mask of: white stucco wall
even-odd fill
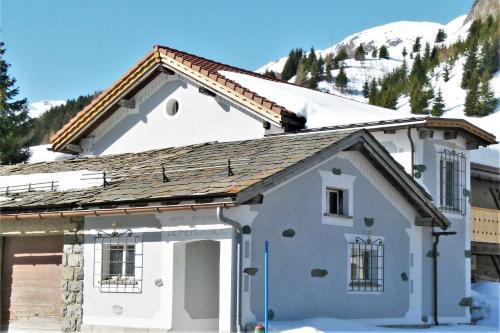
[[[231,141],[263,137],[265,130],[262,124],[263,119],[258,119],[219,97],[212,97],[199,93],[197,85],[177,75],[168,76],[162,73],[133,97],[136,103],[135,109],[129,109],[122,107],[106,120],[81,142],[85,154],[102,155],[129,152],[136,152],[168,147],[173,147],[212,141]],[[173,99],[177,100],[179,105],[178,113],[173,116],[168,115],[166,111],[168,102]]]
[[[231,328],[232,277],[230,273],[232,269],[232,230],[225,225],[218,224],[215,210],[136,216],[125,216],[113,218],[98,217],[86,218],[85,222],[84,269],[84,311],[82,331],[87,332],[109,326],[117,329],[126,327],[168,330],[174,327],[183,330],[218,327],[220,332],[229,332]],[[102,293],[94,281],[94,239],[98,230],[111,231],[112,222],[117,222],[119,231],[132,230],[132,236],[140,236],[143,256],[142,291],[137,293]],[[185,254],[174,258],[174,244],[182,243],[181,249],[187,244],[199,240],[212,240],[218,242],[220,251],[219,266],[219,301],[218,318],[210,319],[192,319],[184,308],[173,309],[174,303],[180,304],[184,302],[184,287],[185,279],[184,272]],[[174,276],[174,267],[177,275]]]

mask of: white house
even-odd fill
[[[270,242],[270,319],[285,320],[312,317],[331,317],[375,320],[381,324],[430,324],[438,322],[468,322],[470,301],[470,150],[496,142],[494,136],[463,120],[415,117],[295,86],[159,45],[52,137],[53,150],[80,155],[72,160],[0,167],[0,240],[3,244],[1,291],[3,324],[10,326],[62,325],[64,331],[122,331],[126,328],[167,331],[238,331],[263,320],[263,243]],[[332,117],[334,126],[316,129],[307,128],[320,114]],[[35,294],[21,285],[32,285],[43,292]],[[46,283],[48,277],[62,285]]]

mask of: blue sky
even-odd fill
[[[148,0],[0,0],[1,39],[7,46],[6,60],[12,65],[11,72],[17,79],[23,97],[28,97],[30,102],[46,99],[66,99],[106,88],[156,44],[162,44],[233,65],[253,70],[270,61],[286,55],[291,48],[299,46],[306,48],[311,46],[322,49],[352,33],[374,26],[401,20],[429,21],[447,23],[457,16],[467,13],[474,0],[332,0],[328,1],[262,0],[245,1],[235,0],[192,0],[188,1]]]

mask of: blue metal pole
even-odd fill
[[[264,285],[264,307],[265,329],[265,333],[268,333],[268,311],[269,307],[268,278],[268,273],[269,253],[268,242],[266,239],[265,243],[264,262],[264,280],[265,278]]]

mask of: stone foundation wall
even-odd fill
[[[84,262],[83,246],[84,238],[83,232],[81,229],[78,231],[64,234],[64,243],[62,265],[63,265],[62,280],[62,302],[61,329],[65,332],[75,332],[80,331],[82,321],[83,309],[83,286],[84,272],[83,268]]]

